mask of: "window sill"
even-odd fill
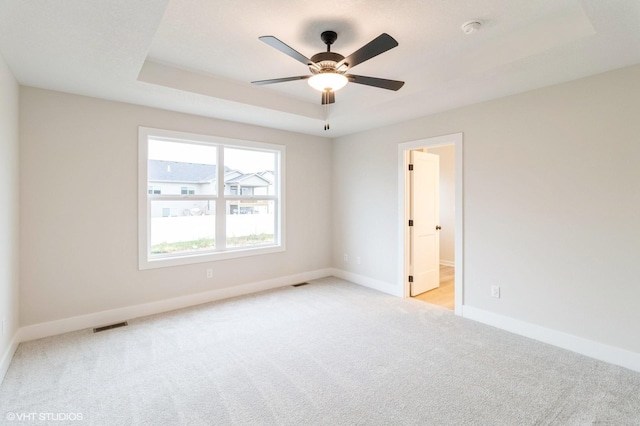
[[[286,251],[284,245],[279,246],[272,246],[257,248],[252,248],[232,250],[221,252],[212,252],[200,254],[193,254],[181,256],[165,257],[150,259],[140,258],[139,263],[139,270],[143,270],[185,265],[200,263],[209,262],[261,255]]]

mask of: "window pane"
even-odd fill
[[[215,249],[215,200],[177,201],[151,200],[150,255],[175,254],[185,254],[196,253]]]
[[[216,147],[193,143],[171,142],[149,138],[148,147],[148,186],[153,189],[153,194],[176,195],[216,195],[217,172],[216,163]]]
[[[266,200],[253,200],[249,202],[245,201],[227,201],[226,206],[227,211],[226,222],[226,244],[227,248],[247,247],[274,243],[275,219],[274,202]]]
[[[224,147],[225,176],[225,195],[242,195],[246,196],[257,195],[275,195],[275,190],[274,181],[276,161],[278,154],[274,152],[232,148]]]

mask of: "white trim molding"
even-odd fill
[[[585,356],[629,369],[640,372],[640,353],[630,351],[563,332],[536,325],[465,305],[463,309],[463,317],[483,323],[507,331],[581,354]]]
[[[399,289],[397,285],[361,275],[335,268],[332,271],[332,275],[338,278],[360,285],[388,294],[399,297],[403,297],[402,289]]]
[[[328,268],[256,282],[204,292],[163,300],[105,311],[26,326],[19,329],[19,341],[23,342],[36,339],[99,326],[188,307],[210,302],[291,285],[332,275],[332,269]]]
[[[464,188],[463,181],[463,132],[428,138],[398,144],[397,158],[398,164],[398,227],[398,246],[397,250],[398,256],[398,283],[400,294],[390,293],[402,297],[410,297],[409,282],[408,283],[409,259],[406,255],[409,251],[409,236],[407,224],[409,217],[409,209],[408,176],[407,167],[410,150],[425,148],[433,148],[451,145],[455,146],[455,231],[454,252],[455,260],[454,305],[456,315],[461,315],[464,301],[464,217],[463,192]]]
[[[286,146],[275,144],[152,128],[139,126],[138,131],[138,268],[141,270],[191,264],[281,252],[286,250],[285,219]],[[211,148],[209,160],[215,159],[217,175],[215,189],[212,194],[148,194],[149,182],[148,172],[149,148],[151,142],[168,142],[176,144],[182,144],[185,149],[193,149],[197,146]],[[210,216],[215,224],[212,228],[217,246],[201,252],[151,254],[152,216],[152,202],[184,202],[186,201],[213,203],[215,215]],[[274,242],[260,245],[241,247],[226,247],[226,217],[227,203],[234,200],[243,201],[264,201],[273,203],[274,211]],[[272,184],[274,190],[271,194],[255,195],[229,194],[225,193],[224,164],[225,147],[247,152],[271,154],[273,158],[274,178]]]
[[[14,335],[7,349],[0,360],[0,385],[1,385],[7,372],[16,351],[20,342],[19,339],[19,331],[14,334]]]

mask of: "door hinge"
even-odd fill
[[[408,220],[408,226],[412,227],[414,225],[413,220]]]
[[[408,166],[408,170],[411,171],[413,171],[414,167],[414,166],[413,164],[409,164]]]
[[[408,280],[411,284],[413,281],[413,275],[409,275],[408,278]]]

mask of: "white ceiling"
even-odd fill
[[[640,1],[636,0],[303,0],[62,0],[0,0],[0,51],[20,84],[318,135],[335,137],[503,96],[542,87],[630,65],[640,63]],[[351,84],[336,93],[336,103],[330,109],[331,130],[325,132],[320,94],[301,81],[254,87],[249,81],[308,74],[305,66],[258,40],[260,35],[273,35],[308,57],[325,49],[319,34],[326,29],[339,33],[332,50],[347,56],[383,32],[391,34],[400,46],[355,67],[351,73],[405,81],[405,86],[397,92]],[[464,22],[477,18],[485,22],[480,31],[468,36],[459,29]]]

